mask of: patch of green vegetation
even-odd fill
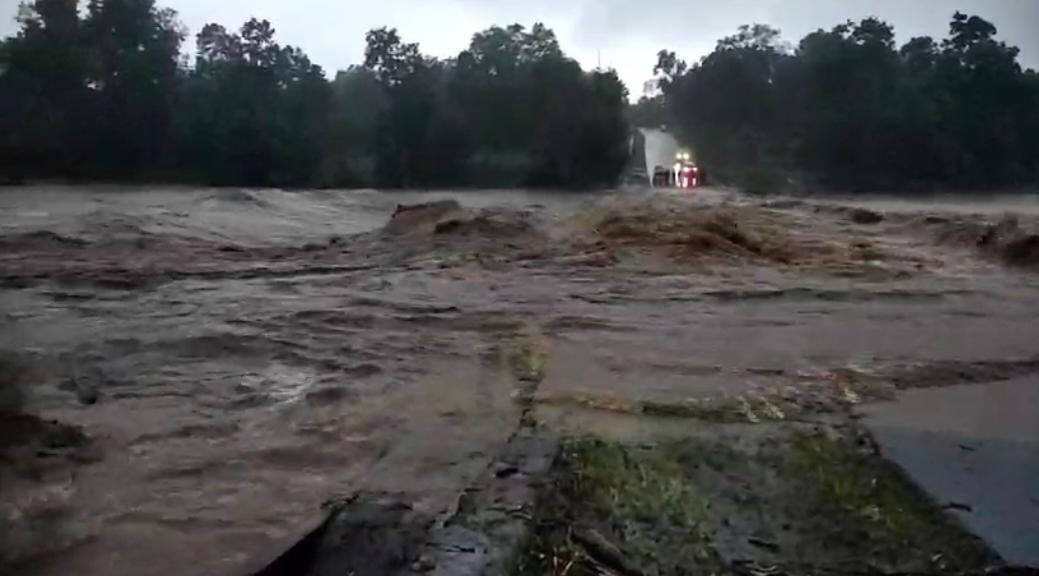
[[[566,441],[536,507],[530,536],[515,563],[513,575],[697,575],[738,573],[748,565],[787,574],[892,573],[948,574],[980,569],[999,562],[985,544],[964,530],[890,464],[852,443],[851,436],[807,434],[790,427],[775,427],[770,433],[667,441],[646,448],[586,439]]]
[[[539,396],[536,400],[539,404],[558,405],[573,405],[588,409],[671,418],[686,418],[718,423],[770,423],[801,419],[813,414],[846,414],[850,408],[865,401],[891,398],[893,391],[891,384],[866,377],[849,370],[836,370],[813,381],[800,381],[796,385],[778,386],[740,395],[666,400],[634,399],[611,394],[577,393],[560,393]],[[520,340],[510,359],[515,373],[524,374],[527,354],[524,341]]]
[[[689,470],[702,466],[718,471],[742,471],[748,459],[748,455],[730,444],[731,439],[727,441],[686,438],[684,439],[667,441],[657,445],[654,450],[659,453],[659,458],[664,459],[676,467],[681,468],[682,473],[689,477],[694,477]],[[698,487],[702,497],[705,497],[702,487]]]
[[[536,327],[528,326],[516,335],[510,345],[507,352],[507,360],[510,368],[515,378],[523,382],[540,382],[544,377],[549,355],[550,345],[548,337]]]
[[[711,546],[703,526],[706,513],[706,502],[684,476],[680,467],[661,450],[642,451],[593,439],[566,441],[557,462],[550,483],[539,499],[531,537],[516,564],[515,575],[583,575],[602,574],[604,569],[621,574],[646,574],[704,575],[721,573],[721,563]]]
[[[793,438],[785,468],[793,477],[792,490],[805,508],[804,522],[816,524],[806,527],[820,538],[819,546],[846,551],[846,555],[885,570],[941,571],[982,567],[995,560],[984,544],[963,530],[893,466],[874,455],[851,449],[845,442],[820,435],[800,435]]]

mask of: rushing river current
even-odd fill
[[[31,187],[0,191],[0,350],[28,368],[18,409],[80,429],[90,443],[89,455],[37,454],[22,472],[5,472],[0,512],[10,528],[3,552],[17,573],[99,575],[242,574],[269,561],[322,519],[322,502],[363,489],[398,493],[433,513],[449,509],[525,418],[558,432],[601,432],[624,406],[732,402],[737,410],[815,410],[796,395],[827,401],[871,402],[871,390],[841,390],[835,400],[820,385],[845,369],[872,375],[917,373],[921,382],[949,367],[998,367],[1025,372],[1039,353],[1039,280],[1026,253],[1020,266],[977,248],[1006,212],[1017,215],[1014,225],[1026,230],[1039,214],[1039,203],[1025,199],[982,202],[859,200],[853,202],[749,199],[720,189],[685,194],[639,190],[594,194],[507,191],[454,193]],[[545,348],[536,391],[519,395],[507,350],[520,337]],[[439,212],[396,211],[398,206],[438,201]],[[856,208],[868,208],[882,220],[855,219]]]

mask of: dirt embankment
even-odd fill
[[[572,246],[580,250],[597,249],[612,256],[614,261],[640,254],[661,258],[669,265],[683,267],[757,265],[818,275],[882,279],[912,275],[927,267],[918,256],[895,250],[878,241],[871,230],[843,230],[840,219],[824,219],[808,224],[797,216],[763,205],[702,204],[684,197],[650,196],[610,198],[578,213],[571,223]],[[850,221],[876,223],[874,218],[851,214]]]
[[[864,236],[831,234],[806,227],[785,213],[759,206],[697,203],[695,199],[662,195],[617,195],[583,206],[566,218],[551,220],[531,210],[500,208],[471,209],[451,200],[398,207],[373,244],[393,252],[398,261],[430,261],[441,267],[519,263],[525,267],[607,268],[621,266],[630,269],[695,269],[703,267],[756,265],[847,277],[907,275],[921,268],[918,259],[890,251]]]
[[[665,266],[689,267],[758,265],[832,276],[884,278],[910,276],[930,266],[917,255],[894,250],[878,240],[875,230],[882,223],[910,232],[925,231],[938,245],[968,247],[1013,266],[1039,268],[1039,236],[1034,227],[1009,217],[993,224],[977,218],[935,216],[895,217],[864,209],[826,206],[811,210],[820,217],[809,225],[787,210],[806,207],[774,202],[759,204],[698,203],[687,198],[662,195],[619,195],[585,206],[563,221],[548,220],[535,211],[515,208],[464,208],[455,200],[399,206],[385,226],[376,232],[334,237],[298,246],[248,246],[212,239],[153,233],[127,222],[80,238],[45,230],[0,237],[0,286],[19,288],[52,281],[71,288],[146,289],[181,279],[227,279],[332,274],[364,267],[403,265],[425,257],[443,268],[474,263],[486,265],[526,262],[576,267],[651,266],[647,256]]]
[[[420,252],[438,252],[449,256],[448,263],[458,260],[457,256],[469,254],[488,255],[569,266],[610,267],[624,262],[631,263],[638,254],[658,257],[678,265],[715,264],[737,264],[750,261],[775,265],[788,265],[806,259],[808,248],[800,245],[783,227],[783,223],[771,220],[760,209],[695,206],[684,202],[654,197],[636,198],[607,198],[580,210],[571,218],[562,222],[546,222],[523,210],[468,210],[451,201],[399,207],[382,232],[393,241],[407,243]]]
[[[539,221],[532,212],[518,209],[467,209],[452,200],[421,204],[399,206],[381,232],[393,242],[403,241],[420,244],[430,248],[456,248],[460,250],[492,250],[497,248],[512,249],[540,246],[546,239],[543,223]]]
[[[750,211],[725,208],[705,208],[659,207],[650,205],[645,207],[613,208],[590,214],[586,223],[592,238],[613,248],[633,247],[662,249],[675,259],[686,260],[711,257],[733,260],[756,258],[772,262],[789,263],[796,257],[792,239],[780,230],[766,228],[765,224]]]
[[[956,210],[928,213],[923,205],[917,212],[897,211],[887,213],[860,206],[813,202],[798,199],[764,201],[761,207],[783,211],[809,211],[815,214],[832,217],[864,227],[883,226],[887,232],[923,236],[936,246],[968,249],[987,259],[997,261],[1012,267],[1039,270],[1039,221],[1033,216],[1020,216],[1013,214],[998,216],[982,213],[968,213]]]

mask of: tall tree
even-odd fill
[[[4,42],[0,53],[0,146],[0,166],[10,173],[37,174],[45,171],[70,176],[82,170],[86,161],[83,156],[89,148],[85,137],[91,131],[89,126],[91,99],[86,80],[87,59],[75,0],[37,0],[20,6],[17,19],[19,26],[18,34]]]
[[[365,68],[375,76],[384,91],[387,105],[380,115],[376,139],[376,179],[381,185],[396,187],[447,183],[458,178],[467,155],[465,138],[459,132],[461,128],[453,117],[445,114],[448,110],[444,92],[444,77],[449,72],[448,65],[422,55],[417,44],[403,42],[395,29],[380,28],[369,32],[366,37]],[[445,154],[446,149],[452,150],[452,154]]]
[[[903,80],[899,58],[894,46],[894,31],[888,24],[869,17],[857,24],[849,23],[840,25],[827,32],[819,31],[806,36],[798,48],[797,61],[801,69],[801,143],[797,152],[804,167],[822,178],[824,184],[838,188],[875,187],[885,184],[889,176],[887,153],[891,148],[899,119],[896,114]]]
[[[698,153],[700,160],[719,178],[763,190],[780,189],[793,180],[834,190],[911,189],[936,185],[969,188],[1027,184],[1039,180],[1039,96],[1032,72],[1023,72],[1017,62],[1017,50],[996,39],[996,27],[980,17],[957,13],[951,21],[949,37],[939,43],[928,37],[913,38],[896,50],[893,27],[872,17],[808,34],[790,54],[778,42],[778,33],[766,27],[742,27],[737,35],[721,40],[714,52],[687,70],[674,53],[662,50],[655,72],[661,77],[667,111]]]
[[[1027,155],[1035,138],[1020,121],[1027,116],[1034,101],[1030,98],[1029,87],[1017,61],[1018,49],[995,39],[997,29],[993,24],[977,16],[970,16],[957,12],[950,24],[950,37],[943,42],[943,51],[932,90],[946,96],[942,119],[951,130],[946,130],[946,136],[957,144],[957,155],[952,159],[956,177],[971,184],[991,183],[1005,185],[1019,180],[1034,169],[1035,158]]]
[[[623,164],[627,134],[624,85],[611,72],[586,73],[562,52],[554,33],[543,25],[496,27],[477,33],[457,59],[440,61],[423,55],[416,44],[404,42],[395,30],[383,28],[368,33],[364,65],[349,69],[330,83],[300,48],[278,44],[272,24],[253,18],[235,31],[210,23],[197,34],[193,62],[178,53],[184,34],[174,12],[157,7],[154,0],[89,0],[81,14],[75,0],[34,0],[20,10],[18,34],[0,43],[0,180],[35,177],[101,178],[123,180],[150,178],[232,185],[279,186],[373,185],[392,186],[513,186],[531,183],[555,186],[611,184]]]
[[[299,48],[279,45],[274,39],[275,31],[268,21],[253,19],[244,24],[237,34],[215,24],[206,25],[197,37],[195,70],[186,80],[182,95],[186,118],[180,122],[179,138],[181,153],[188,165],[196,168],[205,179],[218,183],[242,183],[252,185],[290,185],[321,184],[322,158],[331,133],[326,130],[331,107],[331,91],[320,67],[314,65]]]
[[[554,33],[538,23],[528,32],[523,25],[515,24],[505,28],[495,26],[474,35],[468,49],[459,54],[452,89],[455,96],[466,108],[476,127],[481,146],[495,153],[514,153],[529,146],[534,119],[526,102],[529,96],[524,89],[529,85],[530,67],[541,61],[558,60],[563,57]]]
[[[661,51],[655,71],[665,75],[664,93],[677,123],[678,132],[693,144],[700,161],[723,179],[738,178],[745,173],[746,167],[758,165],[783,156],[787,134],[783,128],[791,112],[782,108],[780,93],[784,80],[783,75],[789,64],[789,57],[777,41],[778,31],[763,25],[742,26],[737,34],[720,40],[715,51],[689,70],[672,52]]]
[[[158,8],[153,0],[89,0],[84,25],[90,52],[90,84],[97,93],[100,126],[96,147],[101,167],[107,176],[133,176],[167,164],[173,113],[172,107],[178,72],[178,56],[184,33],[173,10]]]
[[[452,94],[464,107],[474,137],[477,154],[475,169],[483,177],[501,182],[558,186],[593,185],[614,180],[626,158],[617,156],[617,150],[626,150],[627,128],[625,117],[626,90],[613,73],[585,74],[577,63],[564,55],[553,32],[540,23],[528,29],[516,23],[505,28],[493,27],[474,35],[468,49],[459,54],[452,81]]]
[[[379,118],[384,112],[387,104],[382,88],[374,73],[360,66],[352,66],[348,70],[338,72],[332,84],[332,109],[330,119],[331,144],[324,169],[329,181],[337,185],[352,186],[375,186],[375,162],[372,144],[376,139]]]

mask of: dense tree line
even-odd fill
[[[34,0],[19,9],[17,34],[0,42],[0,179],[40,178],[171,181],[262,186],[595,186],[615,182],[627,157],[626,89],[612,71],[585,71],[563,53],[553,32],[541,25],[497,27],[475,34],[469,47],[454,59],[440,60],[422,54],[417,44],[405,43],[394,29],[369,31],[364,63],[338,73],[332,81],[298,48],[277,44],[271,23],[254,18],[235,31],[210,23],[197,36],[192,57],[181,55],[187,34],[173,11],[159,8],[153,0],[90,0],[81,15],[76,0]]]
[[[640,120],[668,123],[692,144],[700,160],[719,179],[764,191],[791,188],[857,190],[971,189],[1033,185],[1039,182],[1039,75],[1018,65],[1018,50],[996,39],[996,27],[982,18],[957,13],[951,22],[949,36],[940,42],[928,37],[913,38],[898,48],[892,26],[873,18],[810,33],[793,49],[780,43],[778,30],[759,25],[742,27],[738,34],[719,41],[715,51],[691,67],[667,50],[660,53],[655,73],[660,77],[664,95],[636,106]]]

